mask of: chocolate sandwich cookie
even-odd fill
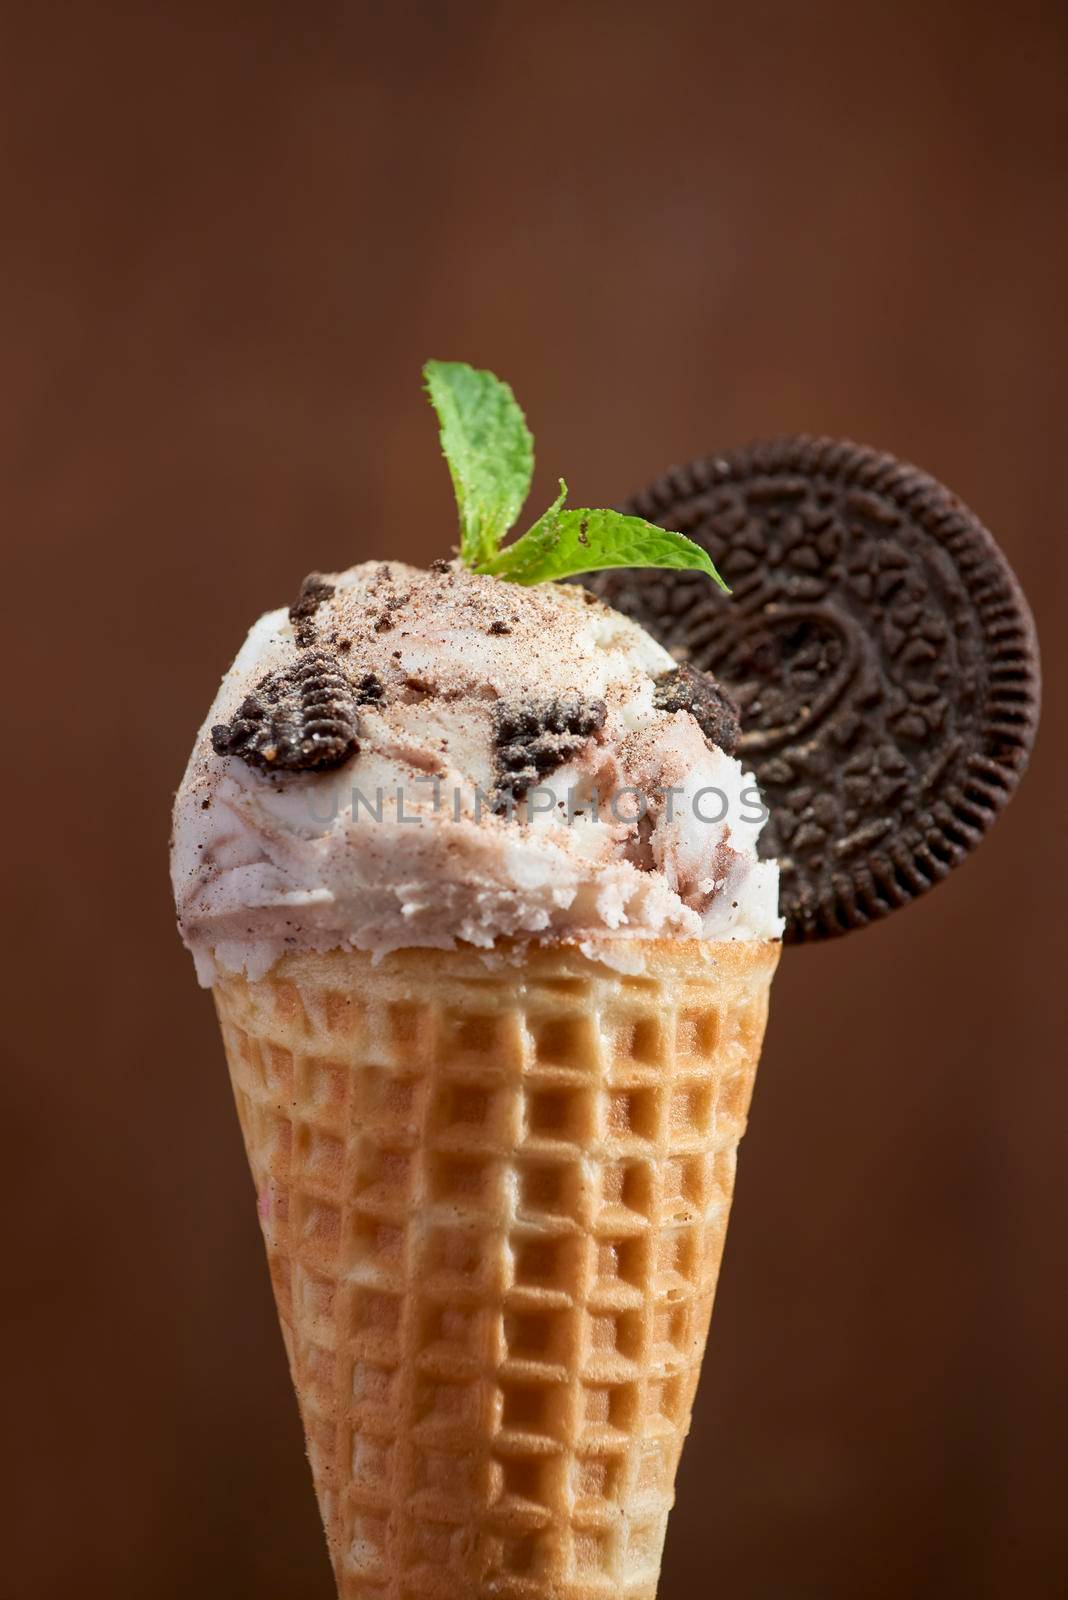
[[[976,846],[1010,797],[1027,764],[1038,720],[1040,683],[1037,643],[1029,608],[1004,557],[983,525],[955,496],[923,472],[871,449],[827,439],[787,437],[701,460],[666,474],[625,508],[687,535],[706,549],[734,592],[728,599],[697,573],[611,571],[590,578],[589,587],[656,635],[680,662],[713,673],[739,705],[743,730],[738,755],[756,774],[771,814],[760,847],[781,864],[781,902],[790,942],[827,938],[864,926],[933,887]]]

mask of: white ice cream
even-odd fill
[[[736,760],[708,743],[692,714],[654,709],[654,679],[676,664],[642,629],[572,585],[516,586],[456,567],[429,573],[396,563],[368,563],[326,580],[337,587],[309,626],[355,682],[370,672],[382,683],[382,700],[359,711],[359,752],[334,771],[274,773],[213,752],[211,734],[269,674],[292,666],[301,655],[286,610],[270,613],[253,626],[201,729],[175,804],[172,873],[180,927],[206,985],[220,967],[260,976],[286,950],[346,947],[383,953],[395,948],[542,939],[611,946],[620,965],[640,961],[640,940],[654,937],[773,938],[780,936],[777,866],[757,861],[756,844],[763,816],[755,781]],[[604,725],[506,816],[491,809],[502,777],[496,765],[495,710],[577,698],[604,702]]]

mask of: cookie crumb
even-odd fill
[[[316,614],[320,605],[332,598],[336,587],[325,580],[319,572],[311,572],[303,580],[297,598],[289,608],[288,616],[295,629],[298,647],[307,648],[314,642]]]

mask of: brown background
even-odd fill
[[[919,461],[957,487],[996,529],[1035,605],[1047,657],[1046,721],[1031,776],[992,840],[952,884],[862,938],[786,953],[749,1136],[707,1368],[667,1552],[663,1597],[1048,1596],[1065,1593],[1065,1126],[1062,811],[1068,229],[1064,209],[1068,24],[1062,7],[1015,3],[374,6],[217,1],[169,7],[7,5],[0,54],[0,474],[5,542],[8,755],[6,1173],[12,1176],[3,1362],[12,1519],[0,1590],[22,1600],[171,1597],[327,1600],[330,1588],[211,1007],[174,935],[166,878],[167,809],[197,722],[250,619],[291,596],[302,573],[378,554],[428,559],[452,540],[451,497],[417,374],[430,353],[488,364],[513,381],[538,435],[540,500],[562,469],[578,503],[611,503],[675,460],[785,428],[849,433]]]

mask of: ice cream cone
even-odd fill
[[[285,956],[262,980],[220,976],[214,990],[267,1245],[271,1274],[341,1600],[600,1600],[653,1600],[677,1466],[699,1373],[732,1194],[736,1147],[745,1123],[779,948],[775,941],[643,941],[644,965],[631,976],[565,945],[530,948],[518,959],[424,949],[373,958],[343,951]]]

